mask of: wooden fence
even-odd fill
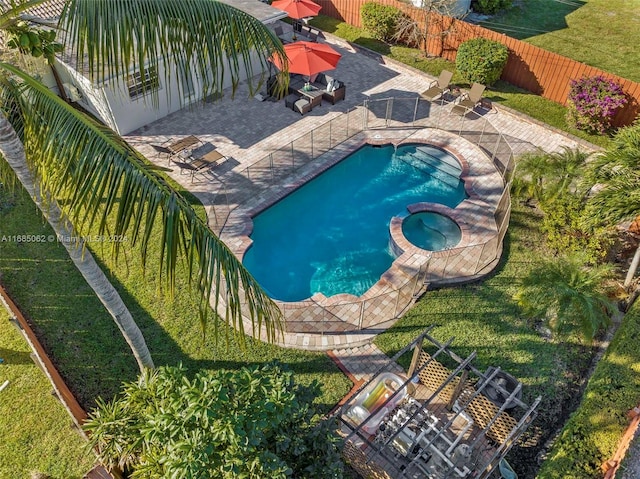
[[[509,58],[501,78],[507,82],[560,104],[566,104],[570,86],[570,80],[599,75],[615,81],[621,85],[629,100],[628,104],[618,112],[613,121],[614,126],[623,126],[632,123],[640,112],[640,83],[634,82],[540,48],[524,42],[470,23],[430,13],[427,52],[454,62],[459,44],[471,38],[482,37],[497,41],[506,45],[509,49]],[[313,0],[322,6],[321,13],[346,22],[355,26],[361,27],[360,7],[369,0]],[[396,0],[376,0],[377,3],[396,6],[417,21],[425,22],[425,11]],[[442,35],[445,30],[448,34]]]

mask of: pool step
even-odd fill
[[[430,147],[417,146],[414,155],[421,158],[423,155],[434,159],[439,162],[440,168],[446,171],[450,171],[452,175],[459,176],[461,174],[462,168],[458,161],[448,153],[439,149]]]
[[[415,168],[426,173],[431,176],[454,188],[459,187],[460,175],[460,170],[456,171],[448,164],[443,162],[438,158],[427,154],[422,152],[396,154],[395,157],[409,164]]]

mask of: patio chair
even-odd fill
[[[203,174],[208,172],[228,159],[227,157],[215,149],[215,146],[211,143],[208,142],[198,148],[193,150],[191,154],[191,160],[187,169],[191,171],[191,177],[192,183],[196,174]]]
[[[170,160],[174,153],[168,148],[165,146],[158,144],[151,144],[151,146],[155,151],[156,153],[155,158],[157,159],[164,158],[162,157],[167,158],[168,162],[168,164],[170,164]]]
[[[428,89],[422,92],[421,96],[427,100],[432,101],[439,96],[443,95],[447,91],[449,90],[449,84],[453,76],[452,72],[443,69],[438,79],[431,82]]]
[[[293,109],[298,112],[302,115],[311,111],[311,103],[306,99],[302,98],[294,102]]]
[[[484,85],[477,83],[473,83],[471,90],[461,95],[452,108],[451,113],[457,113],[455,114],[465,115],[476,107],[481,100],[486,87]]]
[[[296,93],[292,93],[285,97],[285,106],[288,108],[293,110],[295,102],[299,100],[302,97],[298,94]]]

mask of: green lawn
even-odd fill
[[[110,397],[117,392],[122,381],[135,379],[136,366],[128,347],[110,318],[66,256],[66,251],[56,243],[22,243],[0,240],[0,272],[3,282],[27,315],[32,318],[39,335],[53,357],[54,361],[83,405],[89,409],[97,396]],[[315,379],[321,383],[324,392],[318,401],[328,410],[346,394],[351,384],[325,354],[287,349],[248,340],[245,350],[231,338],[228,349],[225,338],[230,330],[220,324],[220,340],[215,342],[213,323],[209,326],[205,339],[200,328],[197,297],[187,289],[187,268],[181,267],[178,272],[175,299],[171,300],[164,292],[164,284],[156,282],[157,261],[151,260],[147,265],[147,273],[143,274],[139,256],[131,251],[116,265],[111,262],[108,245],[91,244],[113,275],[112,280],[144,334],[156,365],[183,363],[190,370],[231,368],[277,360],[292,369],[301,382],[308,383]],[[0,188],[0,237],[24,234],[52,234],[47,224],[43,224],[30,199],[22,193],[13,198]],[[195,205],[198,211],[204,215],[202,205]]]
[[[93,467],[94,457],[86,454],[84,438],[72,426],[72,420],[57,399],[52,394],[52,388],[47,378],[31,359],[29,347],[16,328],[9,323],[9,317],[4,307],[0,306],[0,357],[4,360],[0,366],[0,385],[9,379],[9,385],[0,392],[0,472],[1,478],[28,478],[34,472],[40,472],[56,479],[67,479],[80,478]]]
[[[534,447],[516,448],[510,457],[521,479],[530,477],[537,467],[535,457],[544,441],[566,421],[566,409],[574,406],[581,379],[587,368],[593,351],[576,340],[560,343],[547,340],[536,331],[531,323],[522,317],[512,297],[520,280],[536,263],[537,259],[549,256],[550,252],[545,249],[543,235],[540,230],[540,217],[530,208],[514,205],[502,262],[493,275],[483,281],[465,286],[451,287],[428,291],[414,307],[393,327],[376,338],[376,344],[389,355],[394,354],[426,327],[435,325],[432,335],[443,342],[454,336],[453,350],[464,358],[474,351],[478,352],[475,364],[481,369],[494,365],[514,375],[523,383],[523,399],[530,404],[539,394],[543,398],[538,410],[539,415],[528,434],[538,443]],[[406,368],[409,364],[411,355],[406,354],[402,360]]]
[[[530,0],[516,3],[510,10],[495,16],[484,22],[483,26],[522,40],[545,49],[582,62],[637,82],[640,80],[640,6],[636,0],[574,0],[563,2],[552,0]]]
[[[500,81],[487,90],[484,96],[497,104],[506,106],[594,144],[606,147],[610,142],[609,137],[589,134],[568,126],[565,119],[566,107],[502,81]],[[439,58],[426,58],[420,50],[400,45],[389,45],[374,39],[361,29],[327,16],[320,15],[311,21],[314,26],[339,37],[362,46],[428,74],[437,77],[443,69],[455,72],[455,63]],[[469,87],[456,72],[451,82],[465,88]]]

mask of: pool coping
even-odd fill
[[[432,252],[416,247],[407,241],[401,231],[400,217],[391,218],[390,236],[403,251],[374,285],[361,296],[343,293],[327,297],[320,292],[302,301],[290,302],[274,300],[281,308],[297,309],[318,307],[323,308],[376,298],[406,282],[408,277],[413,274],[431,259],[450,255],[451,251],[484,241],[488,235],[496,235],[498,230],[494,215],[504,184],[502,177],[489,157],[482,149],[458,135],[437,129],[389,129],[384,130],[367,130],[359,133],[295,172],[277,188],[271,188],[252,198],[232,211],[229,223],[233,226],[224,230],[220,236],[241,261],[252,243],[250,236],[253,229],[252,218],[327,170],[364,145],[395,145],[425,143],[442,149],[456,157],[462,166],[461,178],[464,182],[467,198],[454,208],[434,203],[417,203],[407,206],[407,213],[425,210],[443,213],[456,221],[462,232],[462,239],[456,247]],[[376,334],[391,326],[402,314],[394,318],[381,320],[374,328],[358,328],[351,322],[352,329],[344,331],[287,331],[278,343],[285,346],[324,350],[339,347],[342,342],[339,336],[351,346],[368,343]],[[315,347],[310,346],[309,335],[321,336]],[[415,296],[412,301],[401,310],[404,311],[416,300]],[[472,156],[472,163],[466,160]]]

